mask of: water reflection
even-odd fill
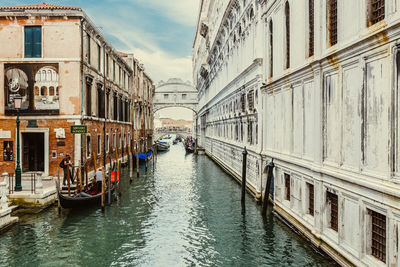
[[[170,151],[159,155],[154,171],[150,163],[146,174],[144,167],[140,169],[141,174],[139,178],[128,169],[121,171],[122,183],[120,204],[114,203],[102,214],[99,208],[77,211],[64,212],[59,217],[55,208],[39,215],[30,217],[28,221],[19,225],[0,237],[0,266],[204,266],[324,266],[333,265],[330,259],[326,258],[315,252],[311,246],[274,217],[270,207],[266,218],[260,217],[260,210],[249,196],[246,200],[246,209],[243,213],[240,198],[240,186],[236,182],[205,156],[197,156],[185,153],[182,145],[171,145]],[[129,180],[130,174],[134,176],[131,184]]]

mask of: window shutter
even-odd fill
[[[32,57],[32,42],[33,44],[32,35],[32,28],[30,27],[25,27],[25,57],[29,58]]]
[[[41,38],[42,40],[41,32],[41,28],[40,26],[38,27],[34,27],[32,28],[33,32],[33,53],[32,57],[39,58],[41,57]]]

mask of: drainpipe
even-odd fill
[[[84,117],[84,103],[83,99],[84,95],[84,79],[85,81],[84,72],[84,47],[83,28],[83,22],[86,20],[83,18],[82,17],[80,21],[81,25],[80,24],[81,32],[81,71],[81,125],[83,125]],[[84,167],[83,169],[84,164],[83,161],[84,157],[83,148],[83,134],[80,134],[81,142],[81,177],[83,177],[84,173]]]
[[[106,121],[107,117],[106,110],[106,101],[105,103],[106,97],[106,88],[107,90],[106,83],[106,70],[105,66],[106,60],[106,44],[107,43],[103,42],[103,84],[104,89],[103,100],[104,104],[103,108],[104,115],[103,134],[103,165],[104,163],[103,170],[104,168],[104,173],[106,173]],[[111,167],[111,162],[110,165]]]

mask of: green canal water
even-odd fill
[[[186,155],[182,144],[172,146],[170,151],[159,155],[154,172],[151,166],[147,172],[142,167],[140,178],[134,177],[133,182],[129,184],[129,169],[123,170],[122,195],[119,203],[115,202],[102,213],[98,207],[79,211],[64,211],[60,217],[55,208],[24,220],[17,226],[0,236],[0,266],[327,266],[334,265],[333,261],[314,250],[311,245],[292,231],[269,211],[268,215],[264,220],[260,215],[260,209],[248,195],[246,201],[246,212],[242,213],[240,198],[240,186],[213,162],[205,156]]]

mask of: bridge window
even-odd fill
[[[164,94],[164,99],[168,99],[168,94]]]
[[[187,94],[182,94],[182,100],[186,100],[187,98]]]

